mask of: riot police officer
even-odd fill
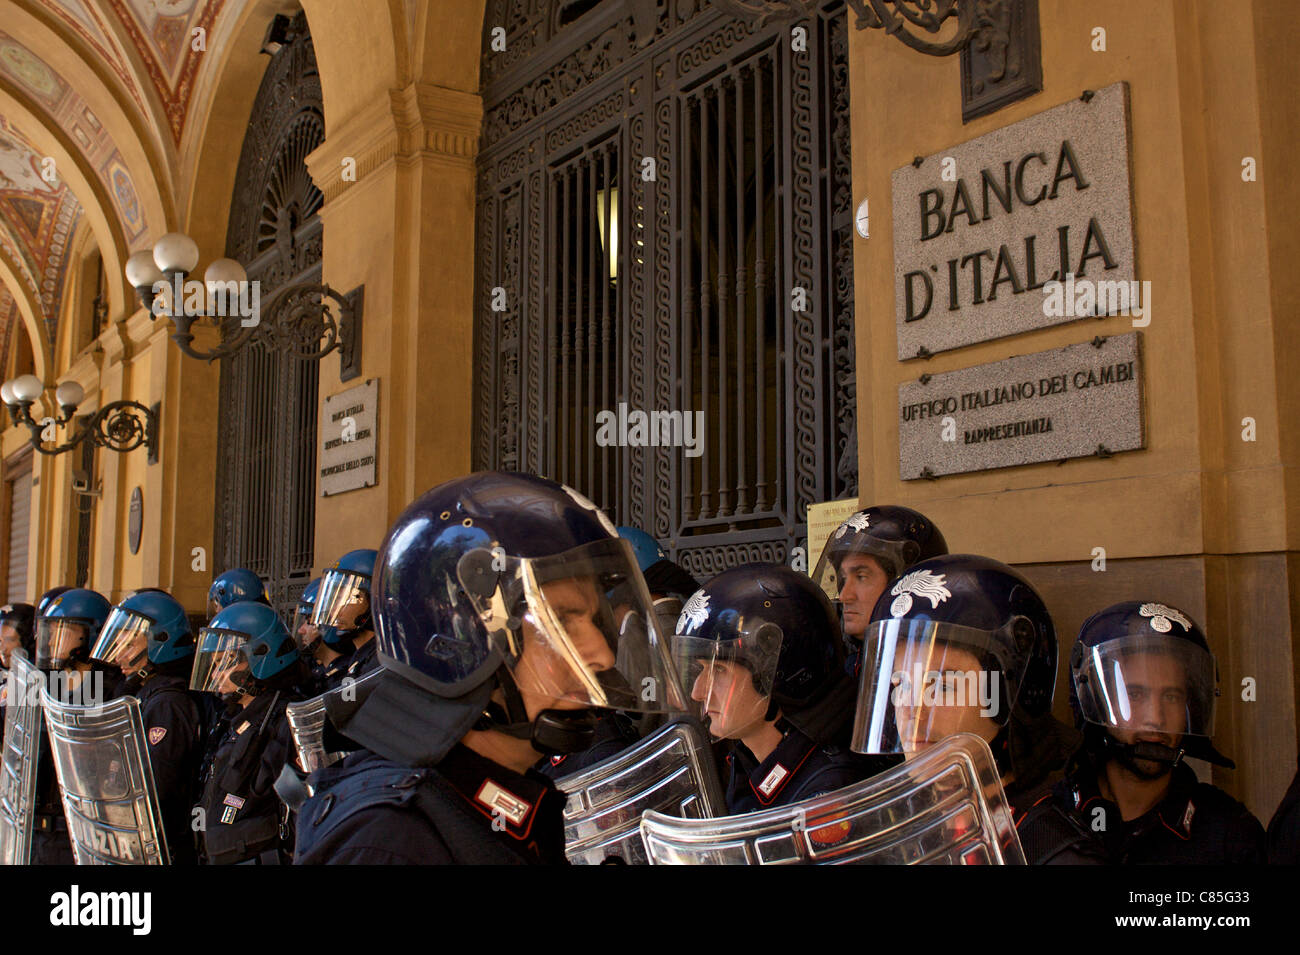
[[[598,710],[681,710],[685,707],[632,550],[601,511],[574,490],[532,475],[484,471],[439,486],[413,502],[389,531],[375,569],[376,652],[383,672],[353,704],[331,701],[326,710],[339,729],[367,748],[313,775],[314,795],[298,812],[298,863],[564,863],[563,795],[531,768],[540,757],[590,748]]]
[[[58,697],[88,703],[107,700],[115,694],[119,682],[115,670],[91,664],[90,650],[112,607],[98,592],[81,588],[66,588],[54,595],[42,597],[43,611],[38,611],[34,666],[45,672],[49,691]],[[41,746],[37,771],[36,806],[31,857],[33,864],[72,865],[74,861],[59,787],[48,743]]]
[[[197,781],[206,740],[205,708],[188,687],[196,643],[185,610],[173,597],[159,590],[137,591],[112,609],[91,652],[92,658],[120,668],[126,678],[118,694],[135,696],[140,704],[147,746],[172,864],[192,864],[196,861],[191,828],[191,810],[198,796]]]
[[[835,593],[843,632],[848,643],[847,667],[856,675],[861,656],[862,641],[877,601],[891,582],[920,561],[949,553],[947,543],[939,529],[924,515],[905,506],[877,505],[860,510],[846,519],[828,538],[812,577],[828,593]]]
[[[332,626],[319,626],[312,621],[312,615],[322,578],[317,578],[308,583],[300,595],[295,612],[293,634],[305,659],[312,668],[311,681],[315,694],[338,686],[346,672],[347,659],[353,648],[351,641]]]
[[[335,640],[347,640],[354,648],[339,683],[346,679],[356,680],[377,666],[371,605],[371,584],[377,553],[374,549],[361,549],[348,552],[328,567],[323,574],[310,621],[319,628],[332,627],[335,632]]]
[[[209,590],[207,604],[207,617],[210,619],[223,609],[239,602],[257,602],[270,606],[269,595],[261,578],[251,570],[244,568],[232,568],[214,578]]]
[[[1076,833],[1086,833],[1111,864],[1234,864],[1264,862],[1264,830],[1248,809],[1213,785],[1201,783],[1182,757],[1192,756],[1229,769],[1235,764],[1212,745],[1218,667],[1200,627],[1183,611],[1160,602],[1134,600],[1110,606],[1086,620],[1070,655],[1071,705],[1083,730],[1083,745],[1072,758],[1066,774],[1019,827],[1028,854],[1033,843],[1040,859],[1051,857],[1058,847],[1039,830],[1050,826],[1061,836],[1063,817]]]
[[[35,608],[30,604],[18,603],[0,606],[0,666],[6,671],[0,675],[0,698],[7,683],[7,672],[10,666],[10,658],[13,651],[19,649],[23,650],[29,660],[34,656],[34,645]],[[0,699],[0,707],[4,701]]]
[[[673,653],[684,688],[697,704],[712,736],[729,741],[726,805],[732,814],[792,803],[844,787],[874,774],[884,767],[847,749],[854,686],[844,671],[844,646],[833,608],[824,592],[806,575],[779,564],[755,564],[729,570],[713,578],[686,602],[673,639]]]
[[[302,681],[305,667],[293,638],[277,614],[268,605],[246,602],[231,605],[217,614],[201,632],[190,682],[191,690],[216,693],[226,702],[229,718],[223,735],[216,745],[204,781],[199,807],[202,811],[202,862],[221,865],[241,863],[274,864],[287,860],[292,843],[273,784],[294,752],[284,706],[300,697],[295,688]]]
[[[1051,716],[1058,650],[1054,624],[1041,597],[1019,571],[990,558],[973,555],[946,555],[919,562],[894,582],[878,599],[866,630],[853,747],[857,752],[917,754],[950,734],[967,731],[984,739],[994,754],[1008,798],[1017,809],[1027,795],[1060,771],[1078,736]]]

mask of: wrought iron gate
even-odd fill
[[[747,560],[784,561],[803,536],[807,503],[856,494],[847,26],[842,0],[827,3],[809,20],[758,27],[695,0],[488,0],[482,62],[485,114],[479,163],[475,466],[534,471],[572,484],[624,523],[642,526],[664,541],[678,560],[701,577]],[[689,414],[658,425],[636,431],[634,411]],[[699,416],[704,437],[691,449],[685,426]],[[795,25],[803,27],[806,45],[794,40]]]
[[[289,616],[313,566],[318,362],[297,360],[257,340],[223,362],[220,387],[216,532],[216,571],[242,565],[264,577],[275,609]],[[266,304],[286,284],[320,281],[323,231],[317,213],[324,200],[308,174],[304,158],[324,140],[324,125],[320,81],[304,15],[299,14],[291,23],[288,41],[271,58],[255,101],[238,168],[225,254],[245,264],[249,279],[261,282],[260,299]]]

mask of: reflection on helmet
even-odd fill
[[[96,591],[74,587],[50,600],[37,624],[36,663],[38,668],[56,670],[87,662],[91,646],[97,637],[111,609],[109,602]]]

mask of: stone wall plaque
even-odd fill
[[[851,499],[814,503],[807,506],[807,572],[811,575],[814,571],[830,537],[840,524],[859,509],[859,499]],[[838,597],[838,593],[828,593],[828,597],[833,600]]]
[[[908,480],[1145,448],[1140,331],[1119,336],[1026,355],[932,376],[925,384],[913,380],[899,386],[900,478]]]
[[[320,449],[318,457],[321,497],[372,486],[377,483],[377,429],[378,379],[372,377],[362,384],[325,399],[320,431]]]
[[[904,360],[1083,318],[1099,312],[1086,308],[1048,306],[1047,283],[1051,280],[1099,283],[1092,295],[1102,297],[1101,315],[1127,312],[1116,304],[1121,293],[1128,294],[1129,313],[1137,315],[1147,302],[1134,303],[1135,262],[1132,217],[1127,83],[1115,83],[1084,99],[1079,98],[893,171],[892,188],[898,358]]]
[[[140,487],[136,486],[132,491],[129,504],[128,521],[128,538],[129,550],[132,555],[138,553],[141,541],[143,516],[142,501],[142,492]]]

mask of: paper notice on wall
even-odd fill
[[[810,504],[807,509],[807,524],[808,530],[807,549],[808,559],[807,572],[811,575],[815,568],[828,539],[841,523],[860,508],[857,498]],[[833,599],[839,595],[828,591],[828,596]],[[824,589],[828,585],[823,583]]]

